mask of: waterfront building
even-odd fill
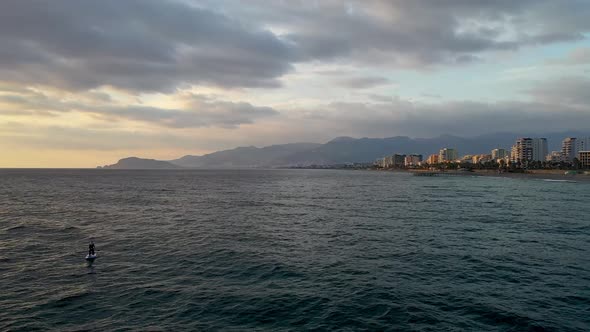
[[[405,165],[405,161],[406,155],[404,154],[394,154],[392,157],[393,168],[394,167],[402,167]]]
[[[590,151],[579,151],[578,154],[578,158],[580,162],[581,167],[586,169],[589,168],[590,168]]]
[[[562,160],[562,155],[561,151],[552,151],[551,153],[547,155],[546,160],[547,161],[556,163],[557,162],[561,162]]]
[[[452,162],[457,160],[458,158],[458,154],[456,150],[452,148],[444,148],[439,151],[439,162]]]
[[[421,164],[422,160],[422,155],[416,154],[410,154],[405,157],[404,164],[407,167],[415,166],[419,166]]]
[[[578,140],[574,137],[567,137],[569,138],[565,138],[562,142],[562,160],[564,161],[571,162],[576,156],[576,140]]]
[[[433,154],[428,157],[427,162],[429,164],[435,164],[439,163],[439,155],[437,154]]]
[[[515,143],[512,147],[511,152],[511,161],[516,162],[528,160],[532,160],[532,138],[518,138]]]
[[[492,160],[492,155],[488,154],[482,154],[478,155],[474,155],[472,158],[472,162],[473,164],[482,163],[488,162]]]
[[[590,137],[585,137],[581,138],[577,138],[576,141],[575,146],[576,146],[575,150],[575,154],[576,156],[579,152],[586,151],[590,151]]]
[[[513,146],[511,150],[511,162],[526,161],[542,161],[546,159],[547,153],[547,142],[546,138],[518,138]]]
[[[533,138],[532,145],[533,150],[532,153],[532,160],[535,161],[544,161],[548,152],[548,146],[547,139],[545,138]]]
[[[494,160],[505,158],[507,155],[507,153],[505,149],[497,148],[498,149],[493,149],[491,152],[491,158]]]
[[[393,167],[393,157],[391,156],[386,156],[388,157],[384,157],[384,168],[389,168]]]
[[[405,163],[405,155],[395,154],[394,155],[388,156],[381,158],[377,159],[374,164],[382,168],[388,168],[403,167]]]
[[[472,163],[472,160],[473,156],[471,155],[465,155],[459,159],[459,162],[462,163]]]
[[[520,149],[519,148],[516,144],[511,147],[510,157],[510,161],[514,163],[520,160],[521,154],[519,154]]]
[[[374,166],[382,168],[384,167],[384,158],[380,158],[378,159],[374,162]]]

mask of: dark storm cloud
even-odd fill
[[[117,1],[63,0],[50,2],[7,0],[0,3],[0,76],[3,80],[31,84],[45,84],[70,89],[87,89],[102,85],[111,85],[131,90],[152,91],[167,91],[183,83],[219,85],[229,87],[244,86],[257,87],[279,86],[277,78],[291,69],[292,53],[289,46],[271,33],[254,26],[239,23],[231,18],[204,8],[192,7],[171,1]]]
[[[181,2],[148,0],[104,1],[79,0],[37,1],[6,0],[0,2],[0,75],[2,80],[29,84],[44,84],[72,90],[81,90],[107,85],[134,91],[169,91],[186,84],[215,85],[225,87],[278,87],[281,79],[297,62],[345,60],[372,66],[380,64],[395,67],[419,67],[444,64],[459,65],[483,60],[487,51],[514,50],[524,46],[578,40],[590,31],[590,3],[585,0],[497,0],[429,0],[297,1],[242,1],[230,0]]]

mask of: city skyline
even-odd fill
[[[590,38],[590,3],[574,0],[559,2],[544,0],[490,2],[486,1],[445,0],[443,4],[426,1],[405,1],[241,2],[233,0],[213,1],[66,1],[46,2],[0,1],[0,86],[0,167],[92,167],[131,155],[167,160],[187,154],[202,154],[240,146],[306,142],[324,143],[337,136],[368,137],[434,137],[445,134],[468,137],[499,132],[527,133],[542,132],[590,131]]]
[[[444,147],[440,149],[438,154],[433,154],[424,159],[422,155],[416,155],[412,154],[408,155],[398,153],[385,157],[377,159],[374,164],[382,168],[399,168],[416,166],[421,167],[431,165],[450,163],[465,164],[484,164],[490,162],[497,164],[502,161],[501,168],[511,164],[514,166],[518,164],[519,168],[524,166],[526,168],[530,162],[538,162],[550,168],[557,165],[562,166],[572,166],[584,168],[590,168],[590,136],[586,137],[565,137],[561,142],[561,150],[557,151],[549,151],[547,138],[539,137],[522,137],[518,138],[508,151],[499,145],[488,153],[470,154],[460,155],[454,147]],[[406,160],[402,164],[398,160]],[[420,159],[413,159],[414,156]],[[407,161],[410,156],[410,162]]]

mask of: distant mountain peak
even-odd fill
[[[352,137],[346,136],[339,136],[327,142],[328,143],[337,143],[344,142],[355,141],[356,139]]]
[[[128,157],[119,160],[116,164],[108,165],[101,168],[108,169],[177,169],[182,167],[166,161],[162,161],[153,159],[147,159],[136,157]]]

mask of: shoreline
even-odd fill
[[[497,171],[489,170],[474,170],[473,172],[459,171],[448,171],[444,172],[432,171],[429,172],[433,173],[448,174],[454,176],[482,176],[491,177],[514,178],[531,179],[548,180],[571,181],[579,181],[590,182],[590,175],[584,174],[565,174],[566,170],[535,170],[524,173],[516,173],[508,172],[498,173]],[[392,170],[395,171],[399,171],[411,173],[428,173],[429,171],[423,170]]]
[[[508,172],[502,173],[483,171],[475,171],[474,173],[480,176],[496,177],[532,179],[547,180],[570,181],[579,181],[590,182],[590,175],[580,174],[565,174],[566,171],[560,169],[558,172],[546,171],[541,170],[539,171],[530,171],[526,173],[510,173]]]

